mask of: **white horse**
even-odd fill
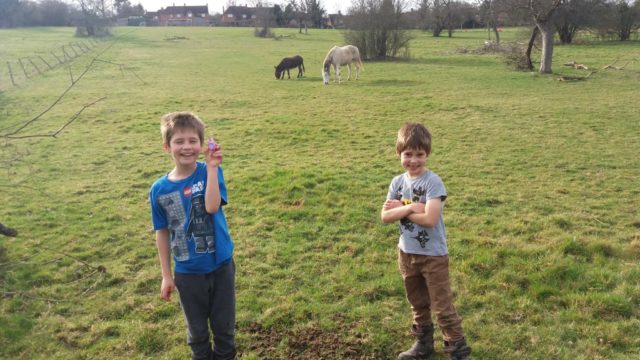
[[[330,67],[333,66],[335,74],[334,82],[337,80],[340,84],[340,67],[343,65],[348,65],[349,74],[347,80],[350,80],[351,74],[351,64],[354,63],[356,68],[356,81],[359,77],[359,72],[361,67],[364,72],[364,68],[361,60],[359,51],[357,47],[352,45],[347,45],[342,47],[335,46],[330,49],[324,60],[323,67],[323,78],[324,84],[329,84],[330,78]]]

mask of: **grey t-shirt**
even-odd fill
[[[446,243],[446,232],[441,211],[439,218],[436,224],[433,228],[426,228],[412,222],[407,218],[400,219],[400,234],[398,247],[405,253],[435,256],[440,256],[447,255],[448,251]],[[392,181],[389,188],[387,199],[394,199],[403,201],[405,203],[419,202],[424,204],[430,199],[439,198],[444,202],[447,196],[445,187],[439,176],[431,171],[427,170],[422,176],[412,179],[405,173],[395,177]]]

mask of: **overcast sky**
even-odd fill
[[[209,5],[209,13],[222,13],[223,8],[227,7],[228,0],[129,0],[132,5],[136,5],[140,2],[146,11],[155,11],[168,6],[178,6],[185,5],[189,6],[204,5]],[[339,9],[344,15],[352,2],[349,0],[320,0],[320,4],[330,13],[336,13]],[[247,1],[237,0],[234,2],[238,5],[250,5],[254,1]],[[283,4],[289,1],[285,0],[280,1],[275,1],[273,2]]]

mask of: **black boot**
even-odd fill
[[[466,342],[464,338],[454,343],[452,343],[445,341],[443,351],[448,354],[451,360],[471,360],[471,347],[467,346]]]
[[[408,350],[399,354],[398,357],[399,360],[412,360],[425,359],[434,352],[434,343],[433,336],[434,330],[433,325],[431,325],[420,327],[413,325],[411,331],[412,335],[416,337],[416,340],[411,348]]]

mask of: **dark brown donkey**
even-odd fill
[[[284,79],[284,73],[286,70],[289,80],[290,76],[289,70],[298,67],[298,73],[297,77],[299,78],[303,76],[303,72],[306,71],[304,67],[303,58],[297,54],[296,56],[292,57],[283,58],[279,65],[275,66],[275,75],[276,79]]]

